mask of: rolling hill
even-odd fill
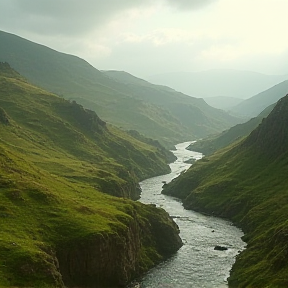
[[[236,262],[232,269],[230,278],[228,279],[229,287],[286,287],[288,283],[288,265],[287,258],[288,248],[287,244],[288,226],[288,184],[287,180],[288,164],[288,95],[279,101],[267,118],[243,140],[218,151],[212,155],[196,162],[188,171],[164,187],[163,193],[182,198],[185,208],[195,210],[230,219],[237,225],[242,228],[245,233],[244,239],[247,243],[247,248],[236,258]]]
[[[200,152],[206,155],[210,155],[216,151],[225,147],[233,143],[233,142],[241,140],[243,137],[247,136],[262,122],[263,118],[267,117],[274,108],[276,104],[273,104],[269,106],[256,117],[252,118],[248,121],[244,123],[238,124],[226,130],[219,134],[209,136],[203,139],[198,140],[198,141],[191,144],[187,149],[194,151]]]
[[[116,71],[103,71],[103,73],[118,82],[123,84],[133,93],[134,97],[142,101],[151,103],[153,106],[163,108],[179,121],[180,119],[181,126],[188,125],[185,129],[189,135],[198,135],[198,136],[210,134],[212,130],[217,131],[222,130],[223,125],[227,120],[235,124],[235,118],[220,110],[210,106],[202,99],[190,97],[165,86],[155,85],[134,76],[126,72]],[[173,129],[174,133],[178,131]]]
[[[166,158],[168,154],[155,140],[147,139],[139,134],[124,132],[106,123],[98,117],[94,111],[85,109],[74,101],[69,101],[33,85],[15,71],[6,63],[0,63],[0,253],[0,287],[45,287],[49,288],[122,286],[175,252],[182,244],[177,226],[163,209],[130,200],[139,198],[138,180],[169,171]]]
[[[82,59],[71,55],[64,54],[14,35],[0,31],[0,61],[7,62],[17,71],[32,83],[69,100],[74,100],[85,107],[97,112],[102,119],[126,130],[136,130],[145,136],[159,140],[163,144],[170,147],[179,142],[203,137],[209,134],[219,132],[239,122],[239,119],[231,116],[229,114],[211,107],[202,100],[187,96],[166,87],[154,85],[139,80],[131,81],[132,76],[126,77],[131,79],[129,83],[125,83],[118,77],[117,81],[109,74],[101,72]]]
[[[256,116],[267,107],[270,105],[275,103],[281,98],[288,93],[288,80],[286,80],[254,96],[250,98],[245,100],[232,108],[229,110],[235,114],[247,117],[254,117]]]

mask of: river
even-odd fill
[[[174,219],[180,229],[180,235],[184,244],[176,254],[166,261],[152,269],[134,284],[134,287],[149,288],[198,288],[202,287],[209,288],[228,288],[227,279],[230,270],[235,260],[235,256],[245,247],[245,243],[240,239],[243,235],[242,231],[234,226],[228,221],[214,217],[203,215],[190,210],[185,210],[179,200],[175,198],[161,194],[162,187],[163,183],[168,183],[183,171],[189,168],[191,164],[183,163],[187,160],[192,158],[198,160],[202,158],[202,154],[184,149],[192,142],[187,142],[176,145],[176,151],[172,152],[178,157],[174,163],[170,164],[171,170],[170,174],[150,178],[141,182],[140,185],[142,190],[140,202],[145,203],[153,203],[160,207],[164,208]],[[227,247],[228,249],[224,251],[213,250],[216,245]]]

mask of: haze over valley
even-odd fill
[[[195,72],[178,72],[162,74],[151,76],[147,79],[154,83],[168,86],[194,97],[204,98],[211,97],[230,97],[244,99],[250,98],[255,95],[266,90],[283,81],[287,80],[288,75],[268,75],[251,71],[247,71],[228,69],[216,69],[212,70]]]
[[[288,233],[288,164],[288,41],[286,36],[288,3],[284,1],[195,0],[119,1],[113,0],[61,1],[0,0],[0,287],[19,288],[109,287],[144,288],[172,287],[177,288],[206,287],[261,287],[288,287],[287,237]]]

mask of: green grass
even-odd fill
[[[287,123],[288,96],[285,96],[276,106],[269,116],[245,139],[198,161],[185,173],[166,186],[163,192],[181,198],[186,208],[208,213],[230,219],[245,231],[244,239],[247,243],[247,249],[243,251],[237,259],[228,281],[230,287],[287,287],[288,281],[287,243],[288,237],[288,184],[287,180],[288,170],[288,136]]]
[[[66,243],[76,242],[87,237],[92,234],[97,233],[109,234],[125,225],[132,217],[123,212],[130,201],[117,201],[95,190],[89,185],[78,185],[44,172],[39,175],[38,171],[33,173],[32,167],[23,162],[23,158],[17,159],[14,155],[13,164],[9,167],[11,172],[4,181],[1,176],[1,210],[0,239],[1,263],[3,268],[0,280],[1,285],[8,285],[39,287],[50,282],[55,285],[52,275],[59,273],[53,263],[53,253],[51,256],[49,251],[55,251]],[[1,175],[5,175],[5,171],[1,171]],[[30,169],[27,172],[27,165]],[[17,168],[18,173],[14,173]],[[22,173],[22,168],[26,174]]]
[[[93,112],[86,109],[74,102],[70,102],[30,84],[17,73],[0,63],[0,287],[63,287],[63,281],[75,286],[107,283],[108,279],[116,282],[123,278],[127,281],[143,272],[163,259],[181,246],[176,226],[163,210],[131,201],[139,196],[139,180],[169,171],[168,160],[169,153],[158,143],[139,135],[134,136],[105,123]],[[110,271],[101,269],[88,257],[101,247],[102,243],[112,251],[117,247],[118,251],[107,260],[100,254],[103,263],[111,258],[119,266],[113,268],[119,271],[96,282],[95,277]],[[161,250],[152,227],[163,224],[167,229],[175,230],[175,235],[165,240],[178,243],[169,252]],[[72,268],[74,256],[81,265],[88,266],[87,270]],[[132,253],[132,236],[138,241]],[[83,259],[78,259],[77,252],[83,250]],[[73,270],[72,276],[65,271],[68,266]],[[130,261],[131,253],[135,259],[132,267]],[[120,264],[116,260],[118,255],[124,260]],[[152,223],[150,213],[156,222]],[[93,271],[92,276],[88,269]]]
[[[210,155],[216,151],[232,144],[233,142],[238,141],[249,135],[261,122],[263,118],[267,117],[272,110],[276,104],[273,104],[268,107],[257,116],[244,123],[238,124],[234,126],[229,129],[224,131],[219,134],[211,135],[194,143],[191,144],[189,148],[193,151],[197,151],[202,153],[206,155],[206,156]]]

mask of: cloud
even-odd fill
[[[193,38],[190,44],[187,45],[186,38],[191,36],[184,33],[181,37],[178,37],[178,33],[170,35],[161,34],[164,31],[158,31],[153,34],[145,35],[138,37],[132,34],[122,38],[122,41],[119,41],[112,47],[109,57],[101,59],[93,55],[87,60],[99,69],[110,70],[124,70],[136,76],[145,78],[152,74],[163,73],[170,71],[187,71],[191,69],[196,70],[202,69],[199,65],[197,57],[199,50],[203,49],[202,42],[193,42]]]
[[[17,27],[23,30],[28,29],[37,33],[70,35],[75,35],[83,33],[87,33],[96,27],[101,26],[108,22],[116,14],[132,8],[138,7],[140,8],[149,5],[150,1],[132,0],[119,1],[113,0],[86,0],[82,1],[76,0],[36,0],[0,0],[0,16],[2,24],[2,27]]]
[[[208,5],[216,2],[216,0],[165,0],[165,2],[166,2],[171,6],[181,10],[185,10],[198,9],[204,7]]]
[[[132,33],[124,33],[120,34],[121,41],[117,42],[136,43],[145,42],[149,42],[155,46],[162,46],[166,45],[170,43],[177,43],[181,42],[183,44],[181,45],[186,45],[197,37],[198,36],[188,31],[181,29],[171,28],[169,29],[156,29],[147,34],[141,35],[136,34]]]
[[[139,0],[49,0],[8,0],[0,0],[0,13],[1,25],[0,29],[24,31],[27,30],[36,34],[55,35],[64,35],[71,36],[75,35],[86,34],[93,30],[104,26],[116,16],[124,13],[129,10],[139,11],[162,5],[175,8],[183,11],[201,8],[217,0],[214,0]]]
[[[286,16],[288,9],[288,0],[282,0],[168,0],[36,0],[0,0],[0,29],[15,34],[57,50],[79,56],[87,60],[97,68],[127,70],[133,74],[149,74],[148,70],[191,71],[215,68],[239,68],[258,71],[275,71],[279,73],[287,70],[284,59],[287,60],[288,42],[285,32],[288,25],[288,20]]]

